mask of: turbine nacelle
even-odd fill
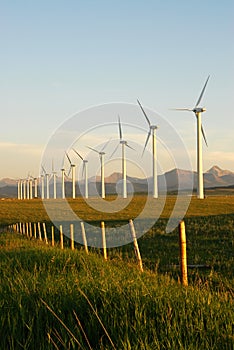
[[[123,140],[120,140],[120,144],[122,144],[127,145],[127,141]]]
[[[205,107],[199,108],[200,107],[195,107],[192,111],[197,114],[198,113],[206,112],[206,108]]]

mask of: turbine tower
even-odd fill
[[[54,169],[54,163],[52,159],[52,168],[53,184],[53,198],[56,199],[57,195],[56,180],[57,174],[55,170]]]
[[[41,199],[44,199],[44,175],[42,172],[41,177]]]
[[[38,195],[37,190],[38,182],[37,178],[34,178],[34,196],[36,199]]]
[[[20,183],[20,198],[22,201],[23,197],[23,181],[21,178]]]
[[[143,152],[143,154],[145,150],[149,140],[150,136],[152,137],[152,155],[153,159],[152,159],[153,179],[153,196],[154,198],[158,198],[158,190],[157,171],[157,148],[156,135],[156,131],[158,128],[158,126],[151,124],[149,119],[140,102],[137,100],[138,103],[142,111],[149,126],[149,130],[148,133],[144,147]]]
[[[72,163],[70,158],[67,153],[68,152],[64,152],[66,153],[66,156],[70,164],[70,169],[68,175],[68,177],[71,171],[72,173],[72,198],[75,199],[75,171],[76,165]]]
[[[20,178],[17,182],[17,196],[18,200],[21,199],[20,190],[21,185],[21,181]]]
[[[82,161],[83,163],[82,176],[84,173],[85,179],[85,197],[87,200],[88,196],[88,160],[85,160],[73,147],[73,150],[78,156]]]
[[[107,144],[105,144],[101,151],[99,151],[93,148],[89,147],[88,148],[93,151],[99,154],[101,167],[101,196],[104,200],[105,196],[105,168],[104,157],[106,153],[105,154],[104,150]]]
[[[64,165],[61,170],[62,184],[62,199],[65,199],[65,172]]]
[[[23,182],[23,199],[26,199],[26,179],[24,179]]]
[[[199,105],[203,96],[205,90],[210,77],[209,75],[201,92],[196,104],[194,108],[193,109],[185,108],[176,108],[176,110],[186,111],[190,111],[194,112],[197,120],[197,197],[200,199],[204,199],[204,194],[203,173],[203,168],[202,149],[202,135],[203,137],[207,147],[208,146],[204,130],[202,125],[201,118],[201,113],[205,112],[207,108],[201,107],[199,107]]]
[[[122,192],[123,198],[127,198],[127,180],[126,161],[126,156],[125,147],[127,147],[133,150],[135,149],[128,145],[127,141],[123,139],[123,136],[121,124],[120,117],[118,116],[119,135],[119,139],[120,139],[119,143],[122,147],[122,187]],[[116,151],[119,145],[118,144],[111,156],[111,158]]]
[[[49,199],[50,198],[49,187],[49,173],[47,172],[46,171],[44,167],[42,165],[42,169],[45,175],[46,179],[46,199]]]

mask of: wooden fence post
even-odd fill
[[[29,235],[31,239],[32,236],[32,225],[30,221],[29,226]]]
[[[47,245],[48,243],[48,238],[47,237],[46,226],[44,222],[43,224],[44,238]]]
[[[181,278],[181,282],[184,286],[188,286],[187,269],[187,263],[186,244],[186,238],[185,225],[184,221],[181,221],[179,225],[179,236],[180,254],[180,262]]]
[[[62,225],[60,225],[60,245],[62,250],[64,248],[63,241],[63,234]]]
[[[29,226],[27,221],[26,224],[26,236],[29,237]]]
[[[129,222],[130,230],[133,241],[135,254],[138,261],[139,267],[142,272],[143,272],[143,266],[141,257],[136,236],[134,225],[132,219],[130,219]]]
[[[22,235],[22,223],[20,221],[19,226],[19,230]]]
[[[52,226],[51,229],[51,236],[52,242],[51,243],[53,247],[55,243],[54,238],[54,226]]]
[[[88,254],[88,250],[87,241],[85,229],[84,224],[84,222],[80,222],[81,227],[82,235],[83,242],[86,253]]]
[[[38,230],[39,240],[42,241],[41,231],[40,222],[38,222]]]
[[[22,223],[22,232],[24,236],[25,234],[25,223]]]
[[[37,236],[36,227],[36,223],[34,223],[34,237],[36,240]]]
[[[74,225],[72,224],[70,224],[70,235],[71,249],[74,250]]]
[[[107,256],[106,241],[105,226],[105,225],[104,221],[101,221],[101,226],[102,238],[102,242],[103,250],[104,260],[107,260]]]

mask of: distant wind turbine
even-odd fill
[[[101,196],[104,200],[105,196],[105,168],[104,170],[105,164],[104,159],[106,152],[105,154],[104,150],[107,146],[110,141],[110,140],[106,142],[100,151],[99,151],[96,149],[89,147],[88,148],[93,151],[99,154],[101,166]]]
[[[75,199],[75,171],[76,165],[72,163],[70,157],[69,157],[67,152],[65,152],[67,158],[70,164],[70,168],[68,173],[68,177],[71,171],[72,173],[72,198]]]
[[[197,119],[197,197],[200,199],[204,199],[204,194],[203,173],[203,168],[202,149],[202,135],[203,137],[207,147],[208,146],[204,130],[202,125],[201,118],[201,113],[205,112],[207,108],[201,107],[199,107],[199,105],[203,96],[205,90],[210,77],[209,75],[201,92],[196,104],[194,108],[193,109],[185,108],[176,108],[176,110],[186,111],[190,111],[194,112]]]
[[[85,160],[73,147],[73,150],[78,156],[82,161],[83,163],[82,176],[84,173],[85,181],[85,197],[87,200],[88,196],[88,160]]]
[[[157,171],[157,148],[156,135],[156,131],[158,128],[158,126],[151,124],[149,119],[140,102],[137,100],[138,103],[142,111],[149,126],[149,130],[148,133],[144,147],[143,154],[145,150],[149,140],[150,136],[152,136],[152,151],[153,163],[152,161],[153,169],[153,196],[154,198],[158,198],[158,190]]]
[[[127,179],[126,162],[125,147],[127,147],[133,150],[135,149],[128,145],[127,141],[123,139],[122,127],[121,124],[120,118],[118,115],[119,138],[120,139],[119,143],[122,147],[122,183],[123,187],[122,190],[123,198],[127,198]],[[111,156],[112,157],[113,155],[117,150],[119,146],[118,144]]]

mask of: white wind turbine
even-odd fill
[[[122,187],[123,185],[122,190],[123,198],[127,198],[127,179],[126,162],[125,147],[127,147],[133,150],[135,149],[128,145],[127,141],[123,139],[123,136],[121,124],[120,117],[118,116],[119,135],[119,139],[120,139],[119,143],[122,147]],[[116,151],[119,145],[118,144],[111,156],[111,158]]]
[[[203,174],[203,170],[202,149],[202,134],[207,147],[207,142],[204,130],[202,126],[201,117],[201,113],[205,112],[206,108],[202,107],[198,107],[200,103],[210,76],[208,76],[208,77],[203,88],[195,106],[193,109],[185,108],[176,108],[176,110],[189,111],[190,111],[194,112],[197,119],[197,197],[200,199],[204,199],[204,193]]]
[[[93,151],[99,154],[101,167],[101,196],[104,200],[105,196],[105,168],[104,170],[105,164],[104,159],[106,152],[105,154],[104,150],[110,141],[110,139],[107,143],[106,142],[100,151],[99,151],[93,148],[89,147],[88,148]]]
[[[152,155],[153,159],[152,161],[153,179],[153,196],[154,198],[158,198],[158,190],[157,171],[157,148],[156,135],[156,131],[158,128],[158,126],[151,124],[149,119],[140,102],[137,100],[138,103],[142,111],[149,126],[149,130],[148,133],[144,147],[143,152],[143,154],[145,150],[149,140],[150,136],[152,136]]]
[[[70,168],[68,173],[68,177],[71,171],[72,173],[72,198],[75,199],[75,171],[76,165],[72,163],[70,158],[67,153],[68,152],[64,152],[66,153],[66,156],[70,164]]]
[[[87,200],[88,196],[88,160],[85,160],[73,147],[73,150],[78,156],[82,161],[83,163],[82,176],[84,173],[85,181],[85,197]]]

